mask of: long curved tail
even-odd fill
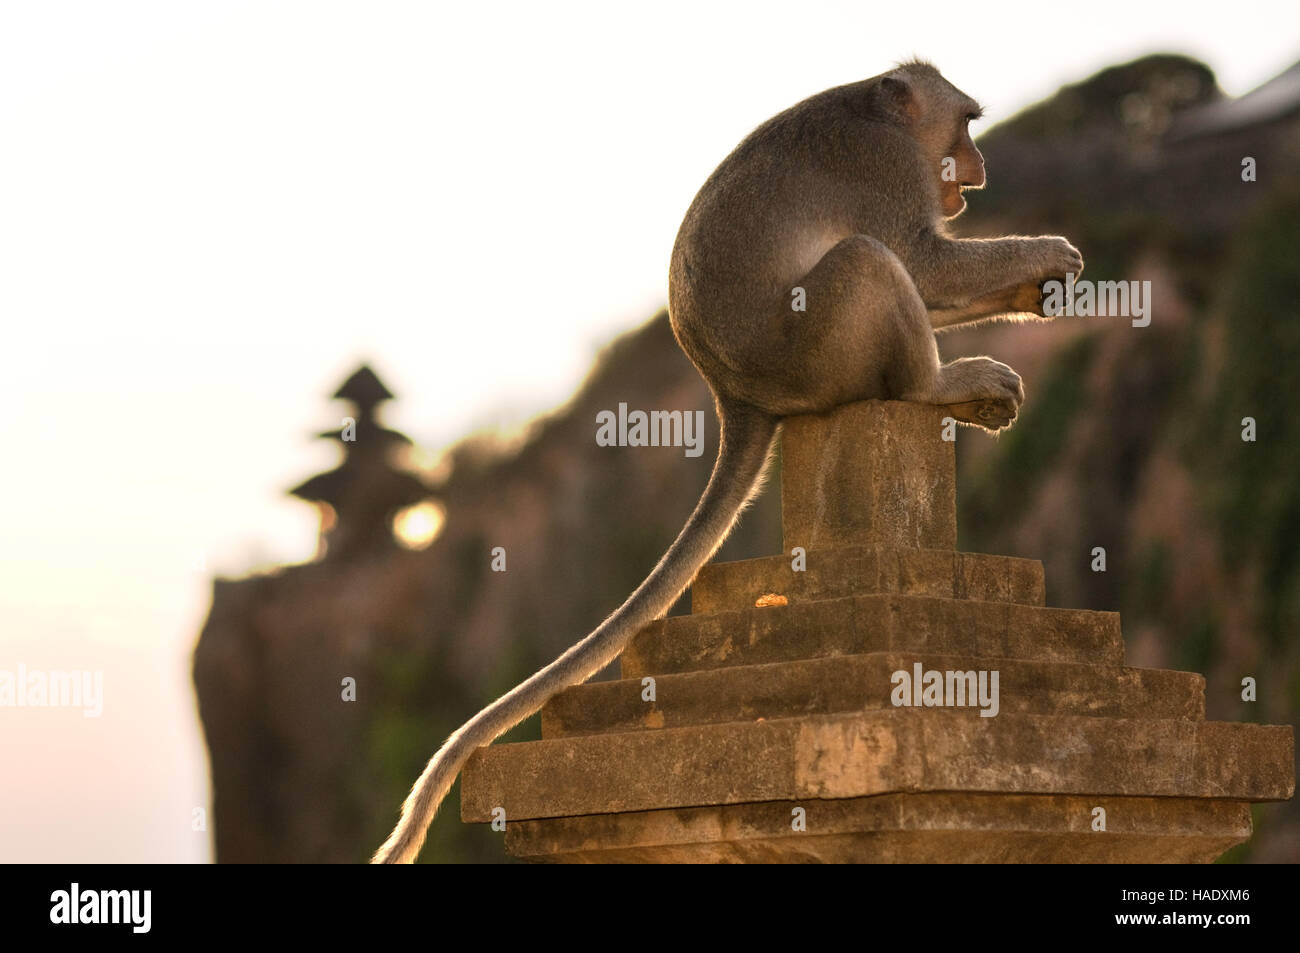
[[[429,762],[404,803],[397,827],[372,858],[372,863],[411,863],[418,855],[436,811],[470,755],[540,709],[549,698],[568,687],[581,684],[618,656],[636,632],[668,611],[723,542],[740,513],[760,487],[779,420],[748,405],[718,399],[717,410],[721,425],[720,449],[708,485],[682,531],[644,582],[595,630],[548,665],[478,713],[447,739]]]

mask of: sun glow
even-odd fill
[[[445,513],[441,506],[431,501],[427,501],[402,510],[394,517],[393,524],[394,537],[404,548],[417,551],[427,548],[441,531],[445,520]]]

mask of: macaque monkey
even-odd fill
[[[669,263],[669,313],[676,339],[710,386],[721,425],[720,450],[707,488],[679,536],[639,588],[589,636],[468,721],[434,754],[406,800],[398,826],[372,859],[376,862],[411,862],[419,854],[430,821],[469,756],[536,711],[557,692],[587,680],[618,656],[635,633],[667,612],[722,543],[761,479],[782,417],[826,412],[847,402],[889,398],[948,406],[953,417],[994,432],[1012,423],[1025,394],[1014,370],[986,356],[939,362],[935,330],[1014,313],[1043,316],[1041,283],[1082,271],[1081,253],[1061,237],[952,238],[945,223],[965,210],[963,191],[985,185],[984,162],[967,128],[982,109],[924,62],[910,62],[871,79],[827,90],[784,111],[752,131],[709,177],[685,215]]]

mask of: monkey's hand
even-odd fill
[[[1031,279],[1036,279],[1040,282],[1050,280],[1059,280],[1063,282],[1070,273],[1076,281],[1083,271],[1084,263],[1080,252],[1063,237],[1055,236],[1035,238]]]
[[[1009,290],[1008,297],[1012,310],[1049,319],[1058,315],[1059,307],[1055,305],[1049,310],[1047,302],[1050,297],[1059,302],[1061,292],[1079,278],[1083,270],[1084,264],[1080,252],[1065,239],[1057,236],[1036,238],[1035,247],[1037,261],[1033,280],[1022,282]]]

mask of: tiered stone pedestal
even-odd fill
[[[1040,562],[956,552],[954,446],[941,438],[943,409],[908,403],[872,401],[786,422],[783,439],[783,555],[705,567],[692,589],[692,615],[657,621],[641,632],[621,657],[622,680],[576,686],[542,709],[542,741],[484,747],[467,764],[462,781],[462,820],[488,822],[495,807],[506,809],[508,852],[530,860],[580,862],[1209,862],[1251,835],[1250,802],[1287,799],[1294,793],[1293,728],[1204,721],[1204,678],[1193,673],[1125,668],[1118,613],[1047,608]],[[999,672],[999,713],[982,718],[978,707],[895,707],[891,674],[919,663],[927,670]],[[783,595],[788,604],[756,608],[760,596]],[[806,550],[806,570],[792,570],[793,548]],[[642,700],[645,677],[653,677],[655,701]]]

